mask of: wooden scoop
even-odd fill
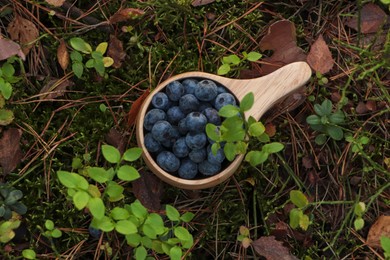
[[[190,72],[177,75],[170,78],[157,86],[153,93],[156,93],[162,90],[169,83],[176,80],[180,81],[186,78],[193,78],[210,79],[224,86],[233,93],[240,102],[248,92],[253,92],[254,96],[254,104],[252,108],[246,112],[246,117],[251,116],[258,120],[269,109],[278,101],[302,87],[310,78],[312,73],[311,69],[306,62],[296,62],[287,65],[266,76],[254,79],[244,80],[231,79],[203,72]],[[148,167],[162,180],[174,186],[185,189],[202,189],[211,187],[219,184],[226,180],[236,171],[245,155],[239,155],[231,162],[229,166],[214,176],[193,180],[188,180],[176,177],[160,168],[147,150],[144,143],[144,117],[147,112],[154,94],[150,94],[144,102],[138,114],[136,131],[138,146],[143,149],[143,157]]]

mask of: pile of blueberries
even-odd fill
[[[166,171],[176,176],[186,179],[202,178],[214,175],[221,171],[225,158],[223,151],[221,148],[215,156],[211,150],[212,140],[208,139],[205,130],[206,123],[211,123],[217,126],[221,124],[221,119],[218,113],[219,109],[228,104],[235,105],[237,104],[235,97],[224,87],[208,79],[202,79],[188,78],[181,81],[174,81],[168,84],[163,91],[157,93],[153,96],[150,107],[144,118],[144,127],[145,131],[144,142],[146,148],[160,167]]]

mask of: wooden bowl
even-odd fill
[[[258,120],[269,109],[278,101],[302,87],[310,78],[312,73],[311,69],[306,62],[296,62],[287,65],[266,76],[253,79],[243,80],[231,79],[212,74],[201,72],[188,72],[174,76],[168,79],[155,88],[154,93],[159,92],[164,89],[166,85],[173,81],[189,78],[209,79],[222,85],[231,91],[240,102],[248,92],[253,92],[255,99],[254,105],[250,110],[246,112],[246,117],[251,116]],[[183,179],[175,176],[163,170],[155,161],[147,150],[144,143],[144,129],[143,127],[145,115],[149,109],[153,94],[152,92],[145,100],[138,114],[136,132],[138,145],[143,149],[143,158],[150,170],[162,180],[174,186],[185,189],[202,189],[211,187],[219,184],[226,180],[236,171],[245,155],[239,155],[225,168],[219,173],[213,176],[201,179],[191,180]]]

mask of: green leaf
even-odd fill
[[[130,215],[130,213],[125,209],[120,207],[116,207],[112,209],[110,214],[113,219],[116,220],[123,220],[127,219]]]
[[[306,118],[306,122],[311,125],[316,125],[321,124],[321,118],[317,115],[311,115]]]
[[[58,238],[62,236],[62,232],[58,229],[53,229],[55,230],[52,230],[50,235],[52,236],[50,237],[57,238]]]
[[[99,74],[100,76],[104,76],[105,69],[104,64],[102,58],[101,60],[99,59],[95,59],[95,66],[94,64],[95,69]]]
[[[258,122],[251,124],[248,130],[249,134],[252,136],[257,137],[261,135],[265,132],[265,127],[261,122]]]
[[[228,56],[227,55],[227,59],[231,64],[235,65],[238,65],[241,61],[241,60],[237,55],[233,54]]]
[[[160,235],[164,233],[165,232],[164,223],[160,215],[159,215],[155,213],[151,213],[146,219],[144,223],[146,224],[144,225],[150,225],[154,230],[157,235]]]
[[[87,192],[83,191],[79,191],[75,193],[73,197],[73,202],[75,206],[78,210],[85,208],[88,203],[89,199],[91,198],[89,194]]]
[[[291,227],[291,228],[295,229],[299,227],[299,223],[301,218],[303,215],[303,214],[302,210],[296,208],[292,208],[289,214],[289,223]]]
[[[146,247],[140,246],[136,248],[135,251],[135,256],[136,260],[144,260],[146,258],[147,254],[147,250],[144,248]]]
[[[220,133],[217,126],[213,124],[209,123],[207,123],[205,128],[207,136],[212,140],[214,141],[218,141],[220,138]]]
[[[90,45],[81,38],[79,37],[75,37],[70,39],[70,44],[75,50],[88,54],[88,53],[92,53],[92,49]]]
[[[114,64],[114,60],[110,57],[104,57],[103,60],[103,64],[105,68],[112,66]]]
[[[22,252],[23,257],[27,259],[36,259],[36,254],[34,250],[30,249],[24,249]]]
[[[260,164],[261,164],[267,160],[269,154],[263,151],[251,151],[247,153],[245,157],[245,161],[249,162],[251,166],[255,167]]]
[[[102,55],[106,52],[108,45],[108,43],[107,42],[103,42],[101,43],[96,47],[96,51],[102,54]]]
[[[364,202],[360,202],[356,204],[354,210],[354,214],[360,217],[364,215],[362,214],[364,214],[366,210],[366,206]]]
[[[380,238],[380,242],[381,246],[386,253],[389,254],[390,254],[390,237],[387,237],[382,235]]]
[[[234,130],[234,129],[232,130],[228,129],[230,130],[226,132],[222,135],[222,139],[228,142],[235,142],[244,140],[246,134],[244,129]]]
[[[46,220],[45,223],[45,228],[48,230],[53,230],[54,228],[54,222],[51,220]]]
[[[20,215],[22,215],[26,213],[27,212],[27,208],[24,204],[20,202],[17,202],[10,206],[11,210],[19,214]]]
[[[179,246],[175,246],[171,248],[169,254],[171,260],[181,260],[182,254],[182,250]]]
[[[290,199],[293,204],[299,208],[303,208],[307,206],[308,204],[308,200],[306,196],[300,191],[298,190],[291,190],[290,193]]]
[[[136,200],[130,205],[131,211],[135,217],[136,216],[138,219],[142,219],[146,218],[146,217],[148,213],[147,209],[143,206],[139,200]]]
[[[236,153],[236,146],[235,144],[231,142],[227,142],[224,147],[223,150],[224,148],[224,153],[226,157],[229,161],[233,161],[237,154]]]
[[[225,75],[230,72],[231,68],[230,65],[225,63],[226,64],[223,64],[218,68],[217,73],[219,75]]]
[[[160,254],[164,254],[164,252],[162,248],[162,242],[158,240],[153,240],[152,243],[152,248],[156,253]]]
[[[191,212],[187,212],[183,214],[180,218],[182,221],[187,223],[191,221],[195,216],[196,215]]]
[[[179,226],[174,228],[174,232],[175,236],[181,240],[186,241],[186,240],[190,240],[192,237],[192,236],[188,231],[188,230],[183,227]]]
[[[239,231],[240,234],[246,237],[249,237],[250,233],[249,229],[248,228],[244,226],[240,226]]]
[[[89,167],[87,170],[89,177],[96,181],[96,182],[103,183],[107,182],[110,179],[109,176],[108,172],[103,168],[99,167]]]
[[[1,69],[3,74],[6,78],[9,78],[13,77],[14,73],[15,73],[15,69],[14,69],[13,65],[7,62],[5,63],[4,63]]]
[[[284,145],[282,143],[276,142],[271,142],[273,143],[265,144],[262,148],[262,150],[267,153],[269,154],[276,153],[284,149]]]
[[[85,63],[85,67],[89,68],[93,68],[95,65],[95,60],[94,59],[90,59]]]
[[[140,244],[141,240],[141,236],[137,233],[133,233],[135,234],[130,234],[125,236],[127,244],[131,246],[132,247],[136,247]]]
[[[13,89],[12,90],[12,85],[8,82],[6,82],[0,78],[0,91],[3,97],[7,100],[11,97]]]
[[[134,167],[127,165],[123,165],[118,169],[117,174],[118,178],[125,181],[132,181],[138,179],[140,176],[139,172]]]
[[[340,127],[336,126],[327,126],[327,132],[332,139],[333,137],[333,139],[338,141],[342,139],[344,135],[343,131]]]
[[[105,191],[111,199],[112,198],[117,198],[122,196],[123,194],[124,188],[120,185],[113,181],[109,181]]]
[[[73,62],[77,61],[77,62],[81,63],[83,59],[82,55],[77,51],[73,51],[70,53],[70,57]]]
[[[211,150],[213,155],[217,155],[218,150],[220,149],[220,145],[217,141],[216,143],[213,143],[211,147]]]
[[[74,174],[73,176],[74,176],[76,183],[77,188],[79,188],[86,191],[87,189],[88,191],[89,184],[87,180],[82,176],[78,174]]]
[[[144,224],[142,227],[142,232],[147,236],[152,239],[156,239],[157,238],[157,234],[155,230],[152,225],[148,224]]]
[[[14,116],[13,111],[5,109],[0,109],[0,126],[4,126],[8,125],[13,122]]]
[[[99,229],[105,232],[109,232],[113,230],[114,230],[115,226],[114,222],[109,217],[105,216],[103,218],[99,219],[93,218],[91,224],[92,227]]]
[[[12,190],[8,195],[4,201],[5,204],[7,205],[11,205],[15,203],[23,197],[23,195],[22,191],[18,190]]]
[[[226,105],[221,108],[218,113],[220,116],[228,118],[230,117],[237,116],[237,115],[239,112],[239,108],[233,105],[229,105],[231,104],[227,105]]]
[[[360,217],[359,217],[355,219],[354,223],[354,227],[356,231],[361,230],[364,226],[364,220]]]
[[[119,163],[121,159],[121,156],[119,150],[114,147],[110,145],[102,145],[102,152],[104,157],[108,162],[113,163]]]
[[[235,144],[235,150],[236,154],[246,154],[248,145],[246,142],[242,141],[237,141]]]
[[[87,190],[89,194],[93,197],[97,197],[100,198],[101,196],[101,194],[97,186],[95,185],[89,184],[91,185],[89,185]],[[107,193],[107,189],[106,187],[106,191]]]
[[[270,142],[270,138],[269,135],[264,132],[264,133],[257,137],[258,140],[263,143],[267,143]]]
[[[72,159],[72,169],[81,169],[83,166],[81,158],[76,157]]]
[[[179,221],[180,219],[180,214],[177,209],[169,205],[166,205],[166,214],[168,218],[172,221]]]
[[[320,135],[316,136],[315,141],[316,144],[321,145],[322,145],[326,142],[327,138],[325,134],[318,134]]]
[[[300,217],[299,221],[299,225],[301,229],[306,231],[307,230],[309,225],[310,225],[310,221],[308,215],[304,214]]]
[[[139,159],[142,153],[142,148],[136,147],[132,148],[131,148],[127,150],[126,150],[123,156],[123,159],[126,161],[131,162],[136,160]]]
[[[246,55],[248,56],[246,57],[248,61],[253,61],[251,62],[259,60],[262,56],[263,55],[257,52],[250,52]]]
[[[103,54],[97,51],[93,51],[91,54],[92,58],[96,60],[96,61],[100,60],[101,62],[103,58]]]
[[[330,122],[337,125],[337,124],[341,124],[345,123],[345,116],[343,111],[339,110],[340,111],[337,111],[329,116],[329,118]]]
[[[105,213],[105,206],[101,198],[90,198],[88,202],[88,208],[90,211],[94,218],[99,219],[103,218]]]
[[[251,109],[254,103],[254,94],[251,92],[245,95],[240,103],[240,111],[243,112],[247,111]]]
[[[152,239],[148,238],[150,237],[144,236],[141,239],[141,243],[144,247],[148,248],[152,248],[153,244]]]
[[[75,174],[65,171],[57,171],[57,175],[59,179],[59,180],[65,187],[70,188],[76,188],[77,186],[77,181],[75,177],[74,176]]]
[[[80,62],[74,62],[72,65],[72,70],[77,77],[80,78],[81,78],[84,70],[83,64]]]
[[[137,227],[130,221],[128,220],[121,220],[117,222],[115,226],[115,230],[119,233],[125,235],[133,234],[138,232],[138,231]]]
[[[163,252],[167,255],[169,255],[170,251],[170,249],[173,247],[167,243],[163,242],[162,244],[162,248]]]

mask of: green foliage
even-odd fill
[[[14,120],[14,115],[12,111],[4,108],[5,104],[5,100],[9,100],[13,92],[12,84],[18,82],[21,78],[15,76],[15,70],[12,64],[16,59],[15,57],[10,57],[0,68],[0,125],[8,125]]]
[[[23,195],[22,191],[18,190],[3,183],[0,183],[0,218],[7,220],[11,219],[12,215],[12,211],[20,215],[24,215],[27,211],[27,207],[21,202],[18,200],[22,199]]]
[[[62,232],[57,228],[55,228],[54,222],[51,220],[46,220],[45,223],[45,227],[46,231],[42,234],[47,237],[58,238],[62,236]]]
[[[27,259],[36,259],[36,254],[34,250],[30,249],[24,249],[22,252],[22,256]]]
[[[113,59],[110,57],[105,57],[103,56],[107,50],[108,44],[107,42],[103,42],[98,45],[94,51],[91,46],[91,45],[81,38],[79,37],[75,37],[70,39],[69,43],[74,50],[71,52],[70,57],[72,61],[72,70],[77,77],[81,78],[83,74],[85,68],[89,69],[94,68],[97,73],[101,76],[105,76],[105,68],[110,67],[113,63]],[[88,55],[88,59],[84,65],[83,60],[83,54]]]
[[[354,153],[359,153],[363,150],[363,146],[368,144],[370,142],[370,138],[366,136],[362,136],[355,138],[350,134],[345,136],[345,140],[350,143],[351,143],[351,151]]]
[[[206,125],[206,133],[209,138],[215,142],[211,148],[213,153],[216,154],[218,149],[222,147],[221,143],[224,143],[223,150],[226,157],[231,162],[239,154],[246,154],[245,159],[248,162],[254,167],[266,161],[270,154],[276,153],[280,151],[284,148],[283,144],[276,142],[268,143],[263,145],[261,150],[252,150],[247,153],[248,147],[248,143],[250,138],[254,139],[262,143],[269,142],[269,137],[265,132],[265,127],[261,122],[257,122],[253,117],[249,117],[248,120],[245,120],[245,112],[251,109],[254,103],[254,97],[253,93],[248,93],[242,100],[239,107],[231,105],[227,105],[221,108],[218,115],[227,118],[222,122],[221,126],[217,126],[210,123]]]
[[[153,250],[157,253],[170,255],[171,259],[180,259],[183,254],[183,250],[191,248],[193,244],[193,238],[186,228],[181,226],[182,223],[190,222],[194,217],[193,213],[187,212],[181,215],[178,210],[171,206],[166,205],[166,214],[168,218],[172,223],[166,226],[162,217],[156,213],[149,213],[139,200],[136,200],[130,204],[126,204],[122,203],[124,187],[122,186],[123,182],[132,181],[140,177],[139,173],[135,167],[123,163],[136,161],[142,155],[142,148],[131,148],[125,151],[123,155],[113,146],[103,145],[102,150],[103,157],[110,163],[114,164],[114,167],[107,169],[100,167],[80,167],[80,159],[74,159],[72,163],[73,168],[88,175],[84,177],[78,173],[63,171],[58,171],[57,176],[60,182],[68,189],[67,193],[75,206],[79,210],[88,209],[92,216],[91,227],[98,229],[104,232],[116,232],[122,235],[128,244],[134,248],[134,254],[136,259],[146,259],[149,249]],[[90,180],[99,183],[99,187],[103,186],[103,192],[101,193],[96,185],[90,184]],[[113,208],[111,202],[117,202]],[[48,226],[54,229],[54,224]]]
[[[299,227],[303,230],[307,230],[309,226],[311,223],[308,215],[305,214],[304,211],[309,204],[307,197],[300,191],[298,190],[294,190],[290,191],[290,201],[297,207],[290,210],[289,216],[290,220],[289,224],[293,229],[297,229]]]
[[[243,247],[246,248],[247,248],[251,245],[252,241],[250,238],[250,232],[248,228],[244,226],[240,226],[239,231],[239,235],[237,237],[237,241],[241,242]]]
[[[21,222],[19,219],[19,217],[16,213],[12,213],[12,217],[8,220],[4,221],[0,221],[0,243],[6,243],[13,239],[15,237],[15,233],[13,230],[17,229],[20,226]]]
[[[390,238],[388,237],[382,236],[380,239],[380,243],[382,248],[383,248],[385,259],[390,259]]]
[[[364,214],[366,210],[366,206],[364,202],[358,202],[355,206],[354,210],[354,214],[356,218],[355,217],[354,226],[355,230],[357,230],[357,231],[363,228],[365,223],[363,218],[362,217]]]
[[[234,54],[227,56],[226,56],[222,58],[222,64],[218,69],[217,74],[220,75],[225,75],[229,73],[230,71],[236,67],[238,67],[243,63],[246,61],[250,61],[253,62],[259,60],[262,56],[260,53],[256,52],[252,52],[246,53],[248,52],[242,52],[242,58],[241,58]]]
[[[344,135],[343,129],[339,125],[345,123],[345,116],[343,111],[339,110],[332,112],[332,102],[326,98],[321,105],[317,104],[314,105],[314,110],[316,114],[311,115],[306,118],[307,123],[310,125],[313,130],[323,133],[316,137],[315,142],[319,145],[323,145],[326,141],[326,135],[337,141],[341,140]]]
[[[316,73],[316,77],[318,81],[318,85],[322,86],[326,85],[329,81],[326,77],[324,77],[321,73],[317,71]]]

